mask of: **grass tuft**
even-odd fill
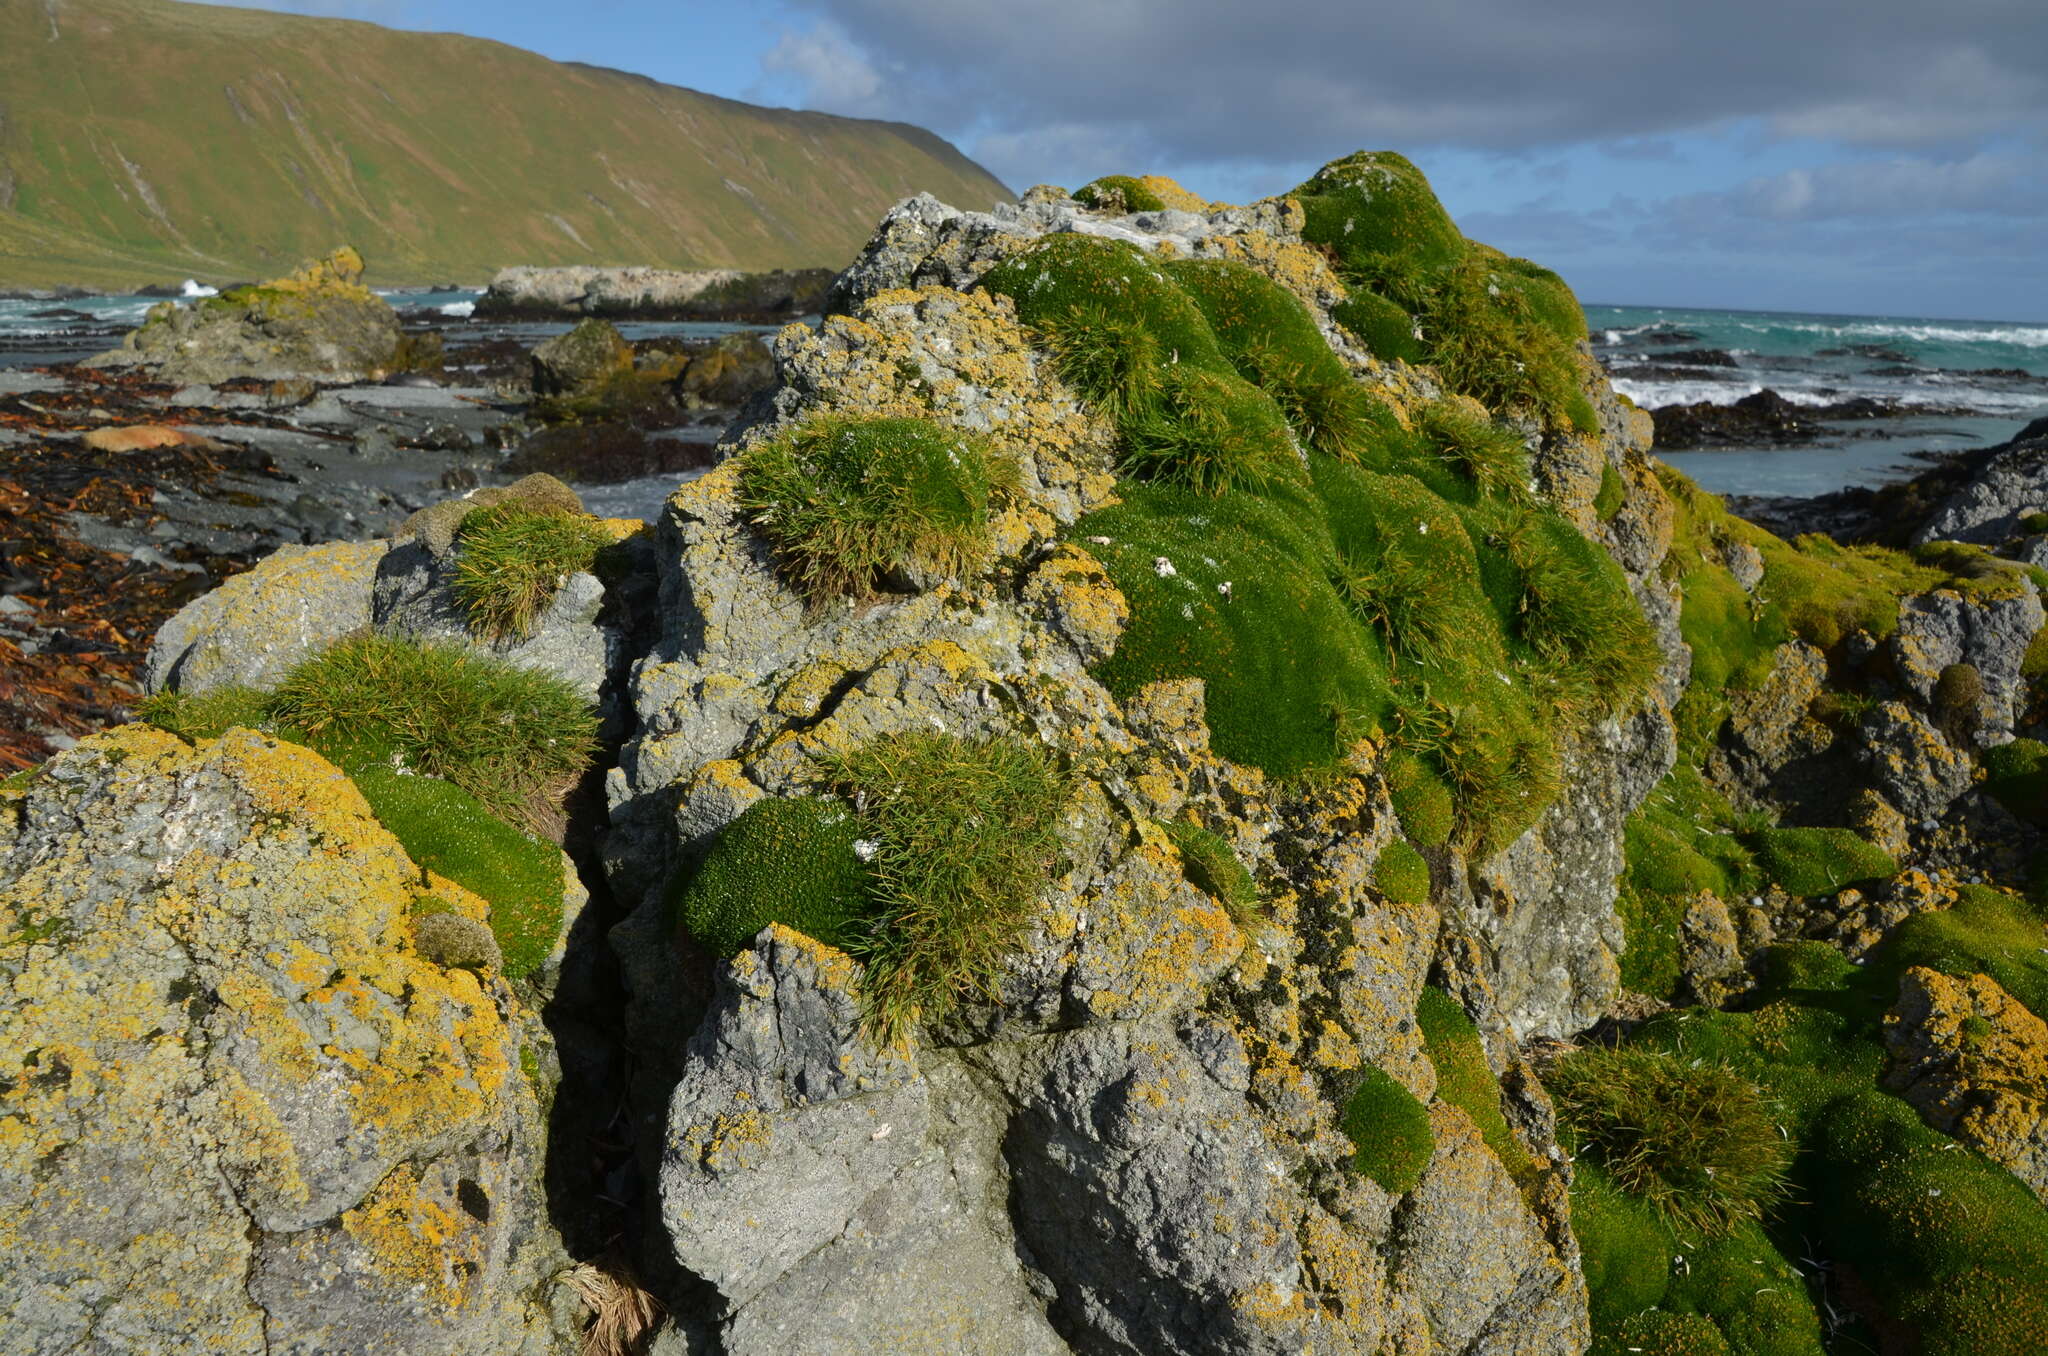
[[[1174,485],[1212,496],[1239,490],[1260,490],[1284,481],[1305,479],[1301,456],[1283,414],[1270,396],[1234,374],[1210,372],[1186,365],[1173,365],[1162,372],[1155,401],[1133,413],[1123,426],[1125,447],[1120,470],[1139,478]]]
[[[1474,484],[1482,493],[1522,504],[1530,499],[1527,449],[1519,436],[1482,416],[1449,401],[1437,401],[1421,407],[1416,416],[1417,429],[1431,452]]]
[[[989,562],[991,546],[987,522],[991,493],[1012,483],[1015,467],[993,461],[978,437],[924,419],[813,419],[741,454],[737,497],[745,513],[770,543],[786,576],[817,605],[834,598],[871,599],[912,570],[943,576],[970,577]]]
[[[980,743],[928,732],[884,735],[831,762],[827,775],[860,815],[874,884],[873,908],[849,949],[866,963],[864,994],[870,1028],[885,1040],[895,1039],[917,1020],[942,1018],[963,1000],[994,995],[1004,959],[1017,943],[1058,852],[1058,816],[1067,799],[1068,781],[1043,749],[1016,737],[998,737]]]
[[[1592,1048],[1576,1051],[1557,1065],[1545,1081],[1582,1151],[1591,1151],[1620,1188],[1652,1206],[1676,1227],[1724,1235],[1743,1220],[1758,1220],[1784,1196],[1793,1149],[1757,1088],[1721,1065],[1688,1062],[1653,1050]]]
[[[537,508],[515,501],[477,509],[464,516],[455,537],[459,548],[452,585],[476,633],[494,639],[524,639],[531,636],[536,623],[569,575],[591,570],[599,552],[613,543],[610,534],[593,518]]]

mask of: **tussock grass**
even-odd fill
[[[924,419],[813,419],[743,453],[740,462],[738,499],[746,515],[769,542],[786,577],[816,605],[839,597],[860,601],[878,596],[909,571],[967,579],[986,566],[992,551],[987,521],[992,494],[1016,486],[1016,465],[990,455],[981,438]]]
[[[477,509],[464,517],[455,536],[459,549],[451,583],[476,633],[494,639],[525,639],[532,635],[534,627],[570,574],[592,570],[599,552],[612,545],[612,537],[594,518],[535,508],[515,501]]]
[[[1793,1146],[1780,1131],[1775,1114],[1755,1086],[1719,1064],[1687,1062],[1652,1050],[1589,1047],[1572,1053],[1553,1069],[1545,1082],[1582,1151],[1590,1151],[1620,1188],[1652,1206],[1674,1225],[1712,1235],[1728,1233],[1738,1222],[1760,1220],[1786,1193]]]
[[[869,1026],[883,1041],[895,1039],[919,1019],[942,1018],[963,1000],[994,995],[1005,958],[1015,947],[1059,850],[1058,817],[1068,796],[1068,780],[1044,749],[1016,737],[1000,737],[978,742],[927,732],[882,736],[827,764],[827,776],[860,815],[875,887],[867,924],[849,947],[867,965],[863,988]]]
[[[1283,416],[1271,397],[1237,376],[1178,365],[1165,369],[1154,401],[1126,420],[1122,471],[1140,478],[1181,486],[1209,496],[1236,490],[1258,490],[1287,480],[1305,480],[1301,457]]]
[[[1150,408],[1158,398],[1166,358],[1155,332],[1138,317],[1117,312],[1098,303],[1079,303],[1042,321],[1038,332],[1062,379],[1106,418],[1119,423],[1138,411]]]
[[[1531,500],[1527,451],[1518,435],[1467,409],[1447,400],[1423,405],[1416,415],[1417,430],[1430,452],[1469,480],[1480,492],[1523,504]]]
[[[343,640],[293,668],[267,702],[270,719],[303,734],[313,746],[345,766],[371,761],[393,763],[455,784],[500,817],[516,824],[546,823],[548,807],[582,775],[596,751],[596,717],[580,695],[560,680],[448,645],[422,644],[368,633]]]

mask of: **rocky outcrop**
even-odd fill
[[[1902,599],[1898,629],[1889,640],[1892,661],[1902,680],[1920,701],[1933,709],[1965,747],[1986,747],[2008,742],[2027,702],[2027,680],[2022,670],[2030,646],[2047,616],[2039,598],[2030,588],[2008,598],[1990,601],[1972,600],[1950,590]]]
[[[1914,541],[1953,540],[1996,545],[2019,532],[2019,519],[2048,509],[2048,421],[2036,420],[1974,468],[1968,480],[1941,502],[1914,535]]]
[[[1928,1124],[1978,1149],[2020,1178],[2048,1205],[2048,1025],[1984,974],[1958,978],[1916,966],[1902,975],[1897,1003],[1887,1020],[1885,1037],[1892,1062],[1886,1083],[1920,1109]]]
[[[545,1309],[546,1279],[564,1260],[541,1203],[542,1128],[506,986],[487,972],[443,968],[419,952],[410,915],[424,898],[481,918],[483,901],[413,865],[343,775],[308,751],[241,730],[193,749],[169,734],[131,726],[87,740],[47,765],[27,789],[0,793],[0,917],[11,941],[0,969],[0,1111],[11,1130],[0,1145],[0,1232],[6,1240],[0,1285],[11,1350],[221,1351],[556,1352],[569,1340]]]
[[[393,365],[402,337],[392,308],[362,284],[363,259],[347,247],[286,277],[183,304],[167,301],[151,309],[142,326],[125,338],[121,348],[90,360],[101,367],[145,367],[161,381],[206,385],[241,378],[272,380],[303,378],[326,382],[344,383],[381,378]]]
[[[495,320],[553,320],[598,317],[627,320],[772,322],[816,312],[834,275],[830,269],[805,269],[750,273],[730,269],[680,270],[628,267],[519,267],[498,271],[474,309],[475,318]]]
[[[544,341],[532,352],[532,387],[537,396],[572,396],[597,390],[633,371],[633,351],[613,324],[601,319],[586,319],[567,332]]]

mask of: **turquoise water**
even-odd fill
[[[1722,493],[1815,494],[1849,485],[1873,485],[1913,473],[1919,455],[2005,441],[2032,419],[2048,414],[2048,324],[1648,307],[1587,306],[1590,337],[1616,388],[1646,408],[1703,401],[1725,404],[1769,388],[1795,404],[1821,405],[1862,397],[1897,401],[1920,412],[1902,418],[1841,422],[1838,437],[1798,448],[1738,449],[1658,454],[1709,489]],[[1710,360],[1718,352],[1730,365]]]

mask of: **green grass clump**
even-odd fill
[[[815,418],[741,454],[737,497],[748,518],[769,542],[786,577],[817,604],[838,597],[864,600],[879,595],[902,570],[917,569],[943,576],[969,577],[988,564],[991,552],[988,517],[991,493],[1014,482],[1015,467],[992,459],[978,437],[929,420]]]
[[[875,889],[867,921],[849,948],[866,963],[864,996],[871,1027],[888,1040],[920,1017],[942,1018],[961,1000],[993,994],[1005,956],[1014,948],[1058,853],[1059,815],[1069,794],[1067,779],[1044,750],[1017,737],[998,737],[979,743],[929,732],[881,736],[831,763],[828,772],[837,789],[858,807]]]
[[[1045,238],[992,268],[979,282],[980,288],[1013,298],[1021,323],[1055,339],[1074,316],[1107,311],[1136,320],[1155,341],[1157,361],[1164,366],[1187,364],[1216,373],[1232,371],[1199,307],[1152,256],[1133,244],[1062,232]],[[1085,398],[1096,399],[1088,387],[1070,376],[1069,380]]]
[[[1219,373],[1179,364],[1168,367],[1159,379],[1153,401],[1126,420],[1120,469],[1126,474],[1211,495],[1237,490],[1259,490],[1287,480],[1304,480],[1301,458],[1284,415],[1270,396],[1233,373]]]
[[[247,686],[231,685],[191,694],[169,688],[147,696],[136,708],[139,719],[193,742],[218,738],[231,728],[265,729],[270,720],[269,695]]]
[[[596,719],[589,705],[562,680],[449,645],[424,644],[373,634],[344,639],[291,669],[267,702],[271,721],[299,732],[316,749],[351,771],[368,762],[394,762],[411,771],[450,781],[507,822],[531,825],[547,820],[547,807],[583,774],[596,751]]]
[[[1355,1092],[1346,1100],[1338,1122],[1355,1147],[1352,1169],[1394,1195],[1405,1195],[1419,1183],[1436,1147],[1427,1109],[1406,1087],[1379,1068],[1367,1064]]]
[[[1181,855],[1183,873],[1189,882],[1215,899],[1239,926],[1250,924],[1258,917],[1262,900],[1254,878],[1227,841],[1217,834],[1189,821],[1170,821],[1161,825]]]
[[[462,519],[456,538],[459,549],[452,581],[453,591],[466,609],[473,631],[489,638],[525,639],[531,636],[535,625],[569,575],[591,570],[599,552],[613,543],[610,534],[592,517],[538,509],[515,501],[473,510]]]
[[[1097,178],[1074,192],[1073,198],[1088,207],[1099,210],[1129,213],[1164,211],[1165,202],[1133,176],[1110,175]]]
[[[674,921],[715,956],[728,957],[748,947],[762,928],[777,922],[835,947],[849,948],[872,895],[872,881],[855,848],[862,826],[851,810],[839,801],[816,797],[768,797],[753,804],[721,832],[697,867],[679,878],[669,897]]]
[[[1793,895],[1812,897],[1833,894],[1851,884],[1891,877],[1898,869],[1891,857],[1850,830],[1837,828],[1782,828],[1759,831],[1750,837],[1757,861],[1767,878]]]
[[[2017,818],[2040,827],[2048,825],[2048,744],[2029,739],[2017,739],[1985,751],[1983,761],[1987,775],[1984,789]]]
[[[1585,701],[1601,712],[1614,712],[1640,693],[1653,680],[1662,659],[1652,630],[1613,559],[1555,515],[1526,515],[1494,539],[1521,577],[1517,624],[1521,637],[1544,663],[1546,676],[1563,687],[1559,700],[1567,705]]]
[[[1485,1142],[1516,1182],[1526,1184],[1535,1174],[1535,1165],[1509,1127],[1501,1107],[1502,1088],[1487,1062],[1480,1033],[1466,1012],[1446,991],[1426,986],[1417,1002],[1416,1019],[1438,1079],[1437,1098],[1464,1111],[1479,1129]]]
[[[1425,444],[1435,455],[1475,485],[1480,492],[1524,503],[1530,498],[1527,448],[1516,434],[1453,402],[1439,401],[1423,406],[1416,414],[1417,428]]]
[[[414,862],[467,888],[490,904],[489,925],[502,953],[507,979],[523,979],[551,955],[561,927],[565,882],[562,853],[554,843],[514,829],[461,787],[437,777],[401,774],[386,764],[368,763],[348,770],[379,821],[394,835]]]
[[[1411,905],[1421,905],[1429,902],[1431,889],[1429,865],[1415,846],[1405,839],[1395,838],[1382,847],[1374,863],[1373,882],[1376,888],[1396,902]]]
[[[1152,681],[1203,678],[1213,747],[1222,756],[1285,779],[1337,767],[1351,740],[1373,727],[1390,705],[1386,663],[1378,641],[1354,620],[1330,582],[1332,554],[1326,535],[1296,509],[1248,494],[1229,494],[1212,499],[1164,486],[1124,485],[1123,503],[1087,516],[1073,528],[1131,603],[1131,620],[1114,655],[1096,667],[1097,677],[1122,701]]]
[[[2048,512],[2037,511],[2026,514],[2018,519],[2018,528],[2022,533],[2031,534],[2048,533]]]
[[[1721,1065],[1692,1063],[1653,1051],[1588,1047],[1559,1062],[1545,1082],[1582,1151],[1592,1152],[1618,1187],[1650,1205],[1677,1229],[1722,1235],[1742,1220],[1759,1220],[1783,1194],[1792,1151],[1758,1089]]]
[[[1600,484],[1594,500],[1594,512],[1601,522],[1611,521],[1624,505],[1626,492],[1622,477],[1612,464],[1603,462]]]
[[[1328,164],[1291,195],[1301,204],[1305,215],[1304,238],[1334,246],[1345,264],[1356,269],[1375,256],[1413,262],[1418,269],[1442,267],[1461,259],[1466,242],[1419,168],[1397,152],[1359,152]]]

